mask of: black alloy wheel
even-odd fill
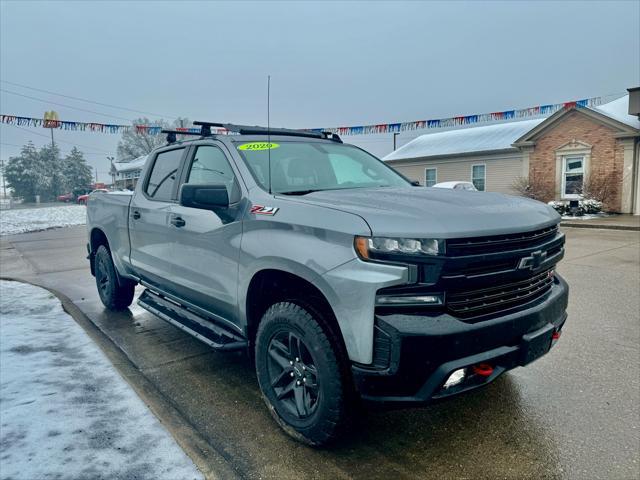
[[[295,439],[312,446],[324,445],[337,438],[349,428],[352,416],[352,404],[350,395],[351,381],[348,375],[348,359],[331,330],[327,328],[323,314],[311,305],[300,300],[275,303],[263,315],[257,331],[255,345],[255,367],[263,398],[272,416],[284,431]]]
[[[268,369],[271,380],[271,386],[274,390],[277,400],[293,415],[300,419],[307,418],[317,410],[320,398],[320,391],[318,381],[318,374],[313,357],[307,345],[295,332],[282,331],[272,337],[268,347],[269,358]]]
[[[105,245],[100,245],[95,253],[94,268],[96,284],[101,301],[105,307],[111,310],[122,310],[127,308],[132,303],[135,291],[135,283],[127,279],[118,277],[110,252]]]

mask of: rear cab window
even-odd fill
[[[184,148],[179,148],[158,153],[151,168],[149,177],[144,189],[146,196],[151,200],[168,202],[173,201],[177,177],[178,177],[181,160],[185,150]]]

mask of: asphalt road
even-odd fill
[[[263,405],[252,367],[243,355],[218,353],[136,306],[121,315],[103,311],[87,266],[83,226],[2,238],[0,262],[2,275],[24,279],[62,291],[122,350],[146,382],[150,381],[241,478],[579,478],[634,479],[640,476],[640,232],[605,230],[567,229],[567,255],[558,269],[571,285],[569,317],[560,342],[551,353],[528,367],[516,369],[485,388],[428,408],[366,413],[354,436],[327,450],[314,450],[301,445],[282,434]]]

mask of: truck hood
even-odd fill
[[[524,198],[495,193],[463,191],[422,187],[402,188],[367,188],[321,191],[311,193],[296,199],[304,203],[310,203],[358,215],[364,219],[370,227],[373,235],[382,236],[418,238],[422,237],[445,238],[470,237],[511,233],[534,230],[556,224],[561,219],[553,208],[540,202]]]

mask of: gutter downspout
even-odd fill
[[[632,211],[633,215],[640,215],[640,137],[636,137],[634,140],[632,176],[633,182],[631,196],[632,196],[631,201]]]

